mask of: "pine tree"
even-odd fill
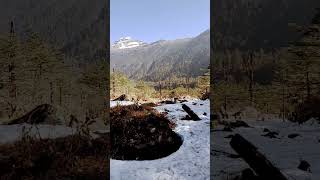
[[[254,78],[255,67],[256,69],[255,53],[252,51],[248,51],[248,52],[242,55],[242,67],[246,76],[248,80],[248,84],[249,100],[251,104],[252,107],[254,103],[254,87],[255,83]]]
[[[2,100],[1,103],[6,103],[9,107],[8,117],[10,118],[14,115],[17,110],[17,91],[18,93],[17,80],[18,82],[17,73],[22,70],[19,66],[22,59],[20,42],[16,35],[14,27],[14,21],[10,21],[10,32],[1,36],[0,41],[0,65],[1,69],[0,86],[2,86],[0,92],[0,96]]]
[[[289,85],[294,91],[293,93],[301,100],[309,99],[316,94],[319,87],[320,79],[320,14],[320,10],[313,20],[311,25],[304,28],[302,28],[302,37],[291,45],[288,50],[289,54],[288,67],[288,81]]]
[[[278,98],[279,102],[282,119],[285,120],[290,107],[288,107],[289,95],[289,90],[290,90],[288,78],[289,67],[285,57],[283,57],[277,59],[277,65],[275,69],[274,70],[275,78],[273,79],[272,86],[275,91],[274,94],[277,97],[281,97],[279,98]]]

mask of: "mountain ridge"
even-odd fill
[[[208,29],[199,35],[193,38],[185,38],[173,40],[162,40],[156,41],[147,45],[129,49],[119,50],[111,50],[111,68],[124,73],[133,79],[139,80],[156,81],[163,80],[170,77],[184,77],[188,76],[193,77],[203,74],[203,69],[207,68],[210,60],[209,55],[209,47],[210,33]]]
[[[113,43],[111,47],[111,49],[126,49],[135,48],[147,45],[148,44],[140,40],[133,39],[129,36],[125,37],[122,37],[118,40]]]

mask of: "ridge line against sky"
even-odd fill
[[[111,39],[112,43],[118,40],[122,37],[130,36],[134,39],[141,40],[148,43],[154,42],[160,40],[170,40],[194,37],[209,29],[210,25],[210,0],[111,0],[110,17]]]

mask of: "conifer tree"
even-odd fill
[[[288,76],[287,78],[289,85],[294,91],[293,93],[301,100],[309,99],[316,94],[319,87],[320,79],[320,14],[320,10],[312,21],[312,25],[302,28],[301,27],[302,34],[301,38],[290,46],[288,50],[289,54],[289,60],[287,61],[288,71]]]

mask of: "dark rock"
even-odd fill
[[[269,129],[265,128],[264,128],[263,132],[271,132]]]
[[[140,105],[144,108],[152,107],[150,108],[155,107],[158,106],[156,104],[151,102],[152,103],[145,103]]]
[[[277,135],[280,135],[276,132],[268,132],[268,133],[261,136],[267,137],[272,139],[273,138],[278,138]]]
[[[241,180],[258,180],[258,178],[251,169],[247,168],[248,169],[243,170],[241,174]]]
[[[188,115],[187,115],[180,120],[192,120],[192,118]]]
[[[161,104],[177,104],[173,101],[167,100],[163,101],[161,101]]]
[[[128,100],[127,96],[124,94],[123,94],[117,98],[116,98],[112,101],[124,101]]]
[[[293,139],[299,136],[302,136],[300,134],[294,133],[295,134],[290,134],[289,133],[288,138]]]
[[[304,171],[311,172],[311,166],[307,161],[303,160],[301,160],[299,165],[298,168],[299,169]]]

